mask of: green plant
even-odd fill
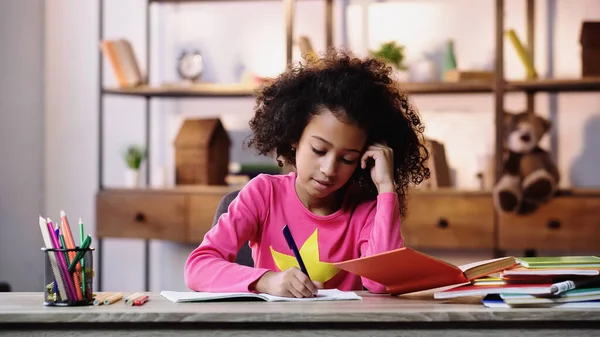
[[[145,157],[145,152],[142,147],[134,145],[128,147],[125,155],[125,159],[128,167],[131,169],[135,170],[139,170],[142,161]]]
[[[394,40],[389,42],[383,43],[377,51],[372,51],[370,52],[372,56],[392,65],[397,69],[402,70],[406,69],[406,67],[403,63],[404,59],[404,46],[397,44]]]

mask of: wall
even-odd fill
[[[0,239],[0,282],[8,282],[14,291],[41,291],[43,284],[43,256],[40,251],[42,244],[38,222],[38,214],[43,214],[44,198],[43,171],[44,165],[43,91],[44,81],[43,52],[44,44],[44,0],[37,0],[24,2],[20,0],[5,0],[0,2],[0,85],[0,159]]]
[[[96,190],[97,154],[97,59],[97,10],[96,1],[61,0],[46,2],[45,21],[45,73],[46,77],[45,96],[45,167],[46,197],[44,207],[46,213],[58,218],[59,210],[64,210],[69,218],[74,234],[77,238],[77,221],[80,216],[88,234],[94,234],[94,194]]]
[[[92,232],[96,178],[97,36],[97,13],[95,4],[70,0],[48,2],[47,22],[48,42],[47,53],[47,77],[52,86],[47,87],[47,129],[55,133],[48,136],[46,179],[48,183],[46,209],[52,211],[62,207],[73,214],[82,215]],[[219,82],[235,81],[240,62],[244,62],[247,69],[266,75],[276,73],[283,65],[283,9],[279,2],[226,2],[156,6],[152,7],[151,83],[175,80],[175,60],[181,47],[198,44],[209,61],[206,78]],[[351,7],[347,18],[349,27],[357,28],[357,33],[336,28],[336,44],[345,42],[363,53],[385,39],[394,38],[405,40],[414,59],[423,51],[437,48],[445,38],[456,38],[458,63],[474,66],[493,64],[493,1],[469,0],[438,1],[428,0],[373,4],[369,13],[361,14],[360,7]],[[492,95],[431,96],[415,95],[414,101],[423,114],[429,135],[446,142],[450,164],[456,171],[456,184],[462,188],[476,188],[473,176],[477,165],[476,154],[486,154],[492,146]],[[598,154],[591,154],[592,134],[598,127],[600,96],[596,94],[562,94],[557,97],[536,96],[540,113],[547,116],[555,115],[558,163],[564,173],[563,186],[583,186],[600,185],[589,167],[599,161]],[[220,115],[229,131],[243,133],[253,105],[252,99],[211,99],[152,100],[152,153],[150,165],[154,170],[163,167],[172,172],[172,142],[184,117]],[[600,18],[600,8],[593,0],[555,2],[555,43],[549,47],[547,40],[547,17],[549,11],[544,2],[537,2],[536,61],[540,74],[573,77],[579,76],[577,37],[580,21],[585,18]],[[138,98],[106,97],[105,102],[105,154],[104,179],[107,186],[122,186],[124,165],[121,155],[127,144],[143,142],[144,119],[144,101]],[[143,244],[138,240],[108,239],[105,245],[104,257],[107,264],[104,276],[104,290],[134,291],[143,288]],[[127,37],[132,41],[142,67],[146,70],[144,30],[144,1],[105,0],[105,38]],[[151,245],[151,290],[184,289],[182,274],[185,259],[193,247],[155,241]],[[324,46],[322,2],[299,2],[296,34],[310,34],[316,49]],[[524,0],[509,0],[507,4],[507,26],[514,26],[520,35],[524,36]],[[506,50],[507,76],[514,78],[522,76],[523,72],[508,44]],[[521,94],[513,94],[506,101],[508,108],[517,109],[525,105]],[[104,76],[106,84],[115,84],[111,70],[105,67]],[[425,9],[427,14],[438,13],[439,21],[415,15]],[[483,252],[481,256],[445,256],[470,260],[486,256]],[[366,17],[371,24],[368,30],[357,24]],[[336,1],[336,22],[342,22],[341,11]],[[236,152],[233,161],[241,158],[241,152]],[[153,176],[153,184],[158,184],[159,178]],[[356,35],[369,37],[357,41]],[[65,153],[68,159],[58,159]],[[572,178],[570,172],[580,173]]]

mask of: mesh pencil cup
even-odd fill
[[[81,306],[93,304],[93,248],[55,249],[45,248],[41,248],[44,255],[44,305],[49,306]]]

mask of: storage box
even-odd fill
[[[175,179],[177,185],[226,185],[225,179],[229,170],[230,149],[231,143],[230,139],[220,120],[216,119],[189,119],[185,120],[175,140],[175,157],[176,175]]]

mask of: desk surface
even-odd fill
[[[495,309],[487,308],[482,305],[479,298],[456,300],[433,300],[430,295],[420,295],[395,297],[358,292],[363,297],[362,301],[300,302],[281,302],[277,303],[251,302],[172,303],[156,293],[150,293],[150,299],[144,306],[132,307],[125,305],[123,301],[107,306],[65,307],[44,307],[42,293],[0,293],[0,323],[47,323],[128,322],[147,323],[168,322],[233,322],[239,323],[282,322],[350,322],[354,323],[367,322],[465,322],[540,321],[585,322],[598,324],[600,317],[600,309],[549,309],[541,308]]]

